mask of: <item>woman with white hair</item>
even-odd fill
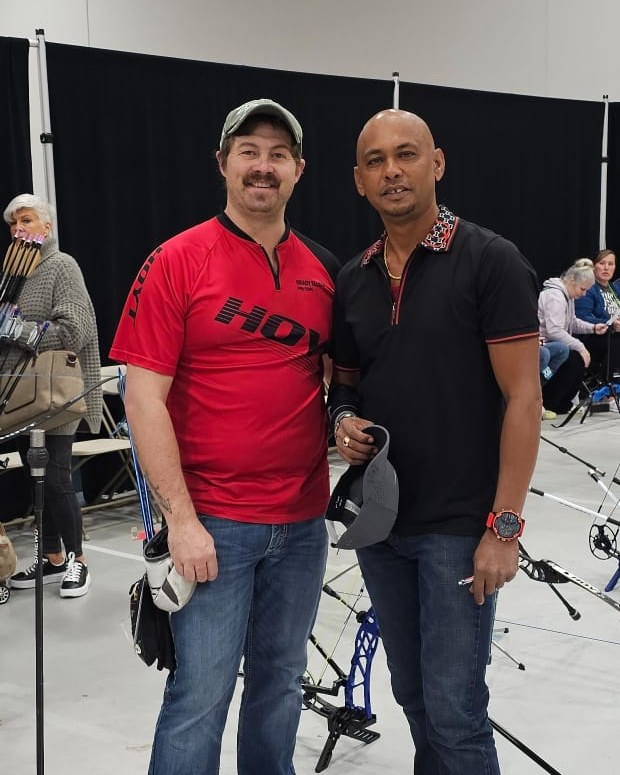
[[[569,356],[550,381],[543,386],[543,403],[546,408],[558,414],[568,413],[572,406],[572,400],[578,391],[586,369],[590,363],[590,354],[583,342],[574,334],[604,334],[607,330],[607,325],[590,323],[577,318],[575,314],[575,300],[585,295],[594,282],[593,264],[589,259],[583,258],[578,260],[559,277],[550,278],[544,282],[538,303],[538,313],[542,343],[557,341],[565,343],[569,349]]]
[[[25,352],[31,352],[33,333],[42,330],[41,324],[46,324],[45,332],[37,346],[38,351],[67,349],[76,353],[80,360],[86,391],[100,381],[100,358],[95,313],[80,269],[74,258],[60,251],[53,235],[54,207],[33,194],[19,194],[8,204],[2,215],[12,234],[42,239],[40,261],[32,273],[26,278],[16,301],[21,319],[11,335],[0,340],[0,353],[5,374],[15,371]],[[71,478],[71,453],[78,420],[45,432],[49,457],[45,478],[42,523],[43,584],[60,582],[60,597],[78,597],[87,593],[91,580],[82,547],[82,515]],[[85,419],[93,434],[99,430],[102,408],[102,394],[100,386],[86,394],[87,412]],[[34,588],[38,554],[35,536],[34,562],[27,568],[12,576],[10,582],[12,589]],[[17,437],[18,449],[25,465],[29,439],[28,434]]]

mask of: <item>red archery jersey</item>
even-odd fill
[[[127,299],[110,353],[110,358],[174,377],[167,403],[177,437],[184,476],[197,512],[246,522],[275,523],[299,521],[323,514],[329,495],[329,475],[326,454],[327,427],[323,395],[321,357],[331,332],[332,299],[338,263],[331,253],[289,228],[276,248],[280,272],[274,273],[264,249],[240,230],[223,214],[179,234],[155,250],[146,260]]]

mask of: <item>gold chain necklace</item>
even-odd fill
[[[386,269],[388,275],[390,279],[396,282],[400,282],[402,275],[398,276],[392,274],[389,267],[388,260],[388,238],[387,236],[384,245],[384,250],[383,254],[384,262]]]

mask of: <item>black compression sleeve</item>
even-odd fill
[[[327,407],[331,430],[333,431],[333,424],[336,417],[343,411],[349,411],[358,414],[359,410],[359,398],[357,390],[353,387],[341,384],[332,384],[329,389],[327,403]]]

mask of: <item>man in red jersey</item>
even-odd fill
[[[215,775],[219,770],[221,740],[242,657],[244,684],[238,723],[237,771],[242,775],[290,775],[301,704],[300,678],[306,667],[306,644],[317,610],[327,550],[323,513],[329,496],[329,475],[326,454],[327,430],[322,385],[322,357],[331,329],[331,307],[338,262],[328,251],[290,228],[285,219],[285,207],[304,169],[301,125],[287,109],[270,100],[259,98],[234,109],[225,120],[217,160],[227,187],[225,212],[170,239],[154,251],[143,266],[128,297],[110,355],[127,364],[126,409],[141,465],[168,524],[170,554],[179,573],[199,583],[188,605],[170,616],[178,666],[169,676],[155,735],[149,772],[153,775]]]

